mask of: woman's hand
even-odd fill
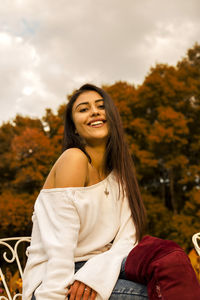
[[[69,300],[86,300],[90,299],[91,300],[95,300],[95,299],[97,292],[91,289],[90,287],[79,281],[75,281],[71,286],[68,291],[67,296]]]

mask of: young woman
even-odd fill
[[[23,284],[23,299],[50,300],[63,300],[67,298],[71,300],[78,300],[97,299],[101,300],[112,299],[148,299],[146,285],[127,280],[125,272],[126,266],[128,276],[132,281],[135,277],[132,271],[138,260],[134,262],[134,257],[138,257],[138,243],[142,238],[145,227],[145,212],[138,187],[133,165],[124,137],[122,126],[118,111],[108,94],[103,90],[95,86],[86,84],[73,94],[67,106],[65,120],[64,143],[64,151],[53,167],[35,203],[33,217],[33,227],[31,244],[28,250],[29,255],[24,273]],[[153,290],[158,284],[151,285]],[[158,299],[162,299],[158,293]]]
[[[109,299],[117,281],[116,291],[124,290],[129,293],[134,290],[131,296],[141,294],[143,299],[147,298],[146,288],[142,285],[137,285],[122,278],[118,280],[120,273],[122,261],[141,238],[144,232],[145,220],[145,214],[134,171],[132,160],[125,141],[121,122],[119,114],[112,100],[105,91],[92,85],[86,84],[73,94],[67,106],[65,122],[64,145],[65,150],[53,167],[36,201],[34,209],[32,238],[31,245],[28,249],[29,254],[23,278],[23,300],[30,300],[33,294],[37,300],[64,300],[67,296],[70,300],[89,299]]]

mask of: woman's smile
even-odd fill
[[[105,119],[94,119],[96,120],[92,120],[92,121],[88,123],[88,126],[95,128],[98,128],[104,126],[104,125],[106,121]]]

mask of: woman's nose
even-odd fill
[[[94,106],[95,107],[91,107],[91,114],[92,116],[97,115],[99,115],[99,112],[98,108]]]

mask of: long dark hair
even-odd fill
[[[128,149],[128,146],[125,140],[123,128],[119,113],[111,97],[102,89],[91,84],[85,84],[78,90],[73,93],[67,105],[65,117],[63,150],[65,150],[74,147],[81,149],[87,156],[91,163],[91,159],[85,149],[85,145],[80,136],[75,133],[75,126],[72,117],[72,111],[73,105],[79,95],[87,91],[94,91],[101,95],[104,100],[106,118],[110,132],[106,147],[105,158],[105,172],[107,173],[114,170],[119,182],[121,186],[125,186],[125,192],[128,198],[133,220],[136,228],[136,237],[137,241],[140,241],[145,231],[146,221],[145,209],[143,203],[137,181],[133,161]]]

